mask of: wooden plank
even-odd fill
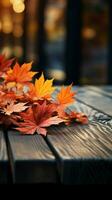
[[[105,96],[112,98],[112,86],[102,86],[98,87],[94,86],[88,86],[86,89],[92,90],[98,93],[100,93]]]
[[[49,128],[49,132],[46,139],[48,143],[52,149],[57,158],[58,169],[61,177],[61,182],[65,184],[93,184],[112,183],[112,130],[109,126],[103,125],[99,123],[90,123],[87,125],[76,125],[78,126],[72,125],[67,127],[63,126],[59,128],[55,127]]]
[[[82,102],[87,105],[93,108],[94,109],[112,117],[112,99],[94,91],[87,90],[86,88],[78,88],[77,94],[75,98],[79,101]]]
[[[6,145],[3,133],[0,129],[0,183],[7,183],[8,179],[8,157],[7,152]]]
[[[13,183],[54,183],[58,182],[58,176],[56,166],[56,161],[54,156],[47,145],[42,137],[38,135],[22,135],[18,132],[14,131],[9,131],[8,134],[8,144],[9,148],[10,160],[13,177]]]

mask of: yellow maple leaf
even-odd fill
[[[45,80],[43,73],[42,74],[39,79],[36,79],[34,86],[32,85],[30,89],[30,93],[29,93],[33,99],[33,100],[37,100],[43,98],[47,99],[51,97],[51,95],[55,89],[56,88],[52,86],[53,82],[53,79],[49,80]]]

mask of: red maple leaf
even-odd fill
[[[2,125],[3,123],[4,127],[2,128],[6,128],[13,124],[14,125],[18,125],[20,118],[20,116],[18,115],[13,114],[9,116],[10,115],[5,115],[2,113],[0,113],[0,125]]]
[[[14,58],[9,60],[6,59],[4,55],[0,55],[0,77],[1,77],[8,71],[14,60]]]
[[[49,127],[51,125],[55,125],[60,123],[64,121],[65,120],[61,119],[56,115],[55,114],[55,108],[53,104],[46,104],[46,102],[45,100],[43,104],[38,104],[34,106],[31,108],[29,108],[27,112],[21,114],[21,116],[24,121],[25,122],[18,123],[19,127],[17,128],[16,129],[26,134],[34,134],[36,132],[45,136],[47,132],[46,127]]]

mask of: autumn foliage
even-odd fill
[[[32,67],[32,63],[25,63],[21,66],[16,62],[15,64],[15,59],[6,60],[5,55],[0,55],[0,124],[6,127],[12,127],[18,130],[22,133],[27,134],[32,134],[36,133],[41,134],[45,136],[47,132],[47,127],[53,125],[57,125],[61,123],[65,123],[65,125],[70,125],[70,123],[80,122],[84,124],[88,122],[87,116],[82,113],[78,113],[75,111],[69,111],[69,105],[75,102],[75,97],[76,93],[72,91],[72,85],[64,87],[64,86],[59,90],[53,86],[53,79],[49,80],[45,80],[43,72],[40,77],[33,82],[32,80],[34,76],[37,72],[30,71]]]

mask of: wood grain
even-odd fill
[[[94,91],[87,90],[86,88],[78,88],[77,95],[76,94],[76,99],[81,102],[82,102],[87,105],[98,111],[103,113],[111,117],[112,117],[112,99],[101,94],[102,93],[97,93]]]
[[[112,86],[102,86],[98,87],[94,86],[88,86],[87,89],[92,90],[98,93],[100,93],[105,96],[112,98]]]
[[[112,117],[109,116],[101,112],[99,112],[96,110],[88,106],[83,103],[77,101],[76,100],[74,104],[73,102],[73,104],[69,106],[69,109],[73,111],[81,112],[87,115],[90,122],[100,122],[100,123],[108,125],[112,128]]]
[[[30,136],[22,135],[19,133],[11,130],[8,134],[8,148],[10,157],[10,161],[13,177],[13,183],[53,183],[60,182],[64,184],[88,184],[112,183],[112,108],[112,101],[111,97],[107,95],[107,90],[103,92],[99,92],[87,87],[79,88],[76,97],[76,102],[69,107],[69,109],[74,110],[87,114],[89,121],[89,125],[71,125],[70,127],[62,126],[53,126],[48,129],[48,135],[45,140],[39,135]],[[57,89],[53,96],[54,98],[57,93]]]
[[[59,128],[55,127],[49,128],[49,133],[46,139],[52,150],[56,156],[57,157],[57,161],[59,173],[61,177],[61,182],[65,184],[90,184],[99,183],[97,184],[104,183],[112,183],[112,130],[109,126],[103,125],[99,123],[90,123],[87,125],[76,125],[78,126],[72,125],[67,127],[63,126]]]
[[[42,137],[38,135],[22,135],[18,132],[13,131],[9,131],[8,134],[8,142],[9,148],[10,160],[13,177],[13,182],[16,183],[55,183],[58,181],[58,177],[55,158],[47,145]]]
[[[0,129],[0,183],[7,183],[8,177],[8,159],[6,145],[3,133]]]

